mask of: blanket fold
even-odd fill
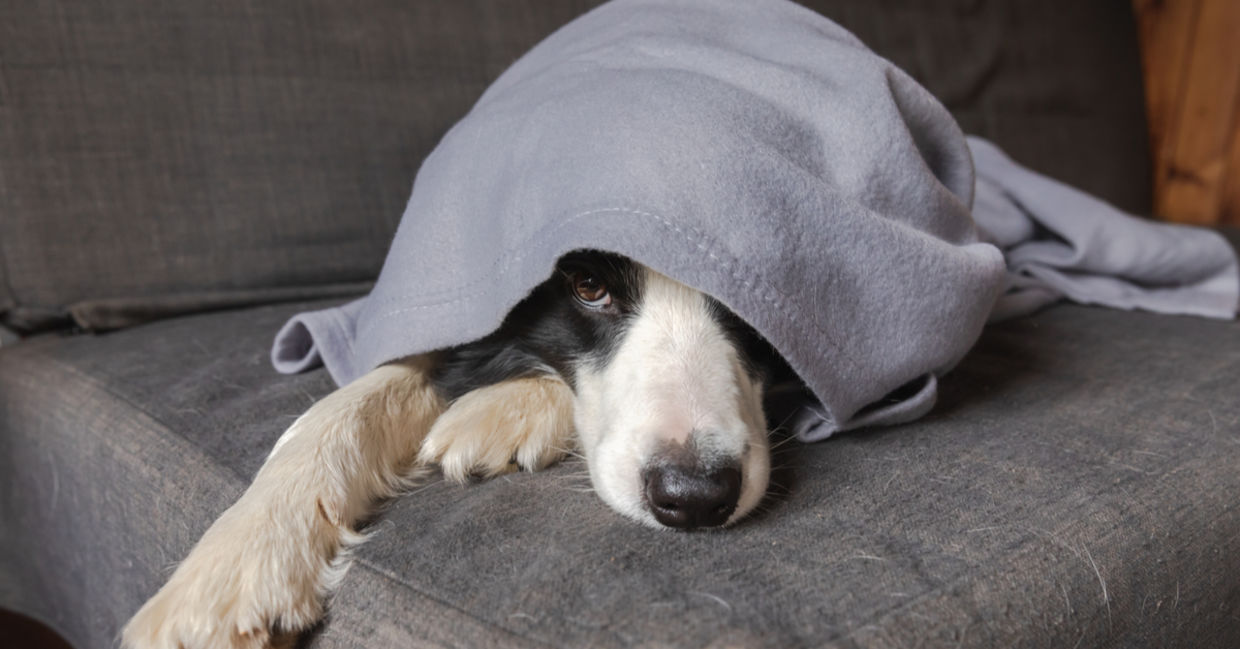
[[[298,315],[278,333],[271,360],[281,372],[301,371],[322,362],[340,385],[389,360],[475,340],[497,328],[507,311],[550,274],[558,257],[575,249],[600,249],[622,254],[715,297],[763,334],[781,352],[818,400],[797,427],[807,441],[854,427],[910,421],[932,407],[939,378],[970,349],[988,318],[1027,311],[1062,296],[1121,306],[1175,310],[1222,317],[1236,302],[1235,258],[1223,242],[1199,231],[1150,225],[1095,209],[1099,203],[1014,165],[988,143],[965,139],[950,115],[929,93],[838,25],[787,0],[614,0],[577,19],[537,45],[499,78],[424,162],[380,277],[370,295],[343,307]],[[1075,255],[1034,243],[1046,231]],[[1134,299],[1134,291],[1158,296]]]
[[[993,144],[975,136],[968,139],[977,174],[973,214],[984,238],[1003,249],[1009,270],[1009,288],[996,304],[992,322],[1023,314],[1064,298],[1078,303],[1165,313],[1229,319],[1236,316],[1240,279],[1235,251],[1216,231],[1149,221],[1126,214],[1097,198],[1018,165]]]

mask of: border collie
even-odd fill
[[[320,400],[283,434],[247,492],[214,523],[160,591],[143,606],[122,632],[125,646],[135,649],[187,649],[265,647],[280,635],[305,629],[321,617],[323,602],[347,568],[349,548],[363,538],[353,528],[378,501],[397,494],[422,468],[438,464],[449,479],[494,475],[518,468],[538,470],[575,448],[585,457],[595,492],[616,511],[649,526],[683,529],[724,527],[751,512],[767,491],[770,460],[763,396],[768,385],[794,376],[766,341],[716,300],[639,264],[613,254],[585,250],[564,256],[553,274],[512,310],[497,331],[474,343],[385,365]]]

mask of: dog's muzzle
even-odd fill
[[[647,507],[658,522],[671,528],[688,529],[703,527],[716,527],[724,525],[735,512],[741,492],[742,471],[734,465],[710,468],[697,463],[688,464],[661,458],[643,472],[644,495]]]

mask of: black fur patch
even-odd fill
[[[716,299],[707,296],[713,318],[719,323],[738,351],[747,371],[752,378],[761,379],[766,386],[797,380],[795,373],[770,343],[753,328]]]
[[[448,350],[438,365],[433,379],[443,395],[451,401],[472,390],[508,379],[550,373],[558,374],[574,386],[577,366],[583,363],[605,363],[622,338],[641,291],[640,269],[632,262],[615,254],[584,251],[571,253],[561,259],[551,277],[538,286],[508,314],[498,330],[480,340]],[[574,297],[572,282],[577,273],[590,273],[606,286],[613,300],[607,308],[590,308]]]
[[[577,368],[584,364],[604,365],[612,358],[636,312],[642,293],[642,271],[636,263],[618,255],[595,251],[572,252],[560,260],[554,273],[514,307],[497,330],[483,339],[445,351],[432,379],[445,398],[453,400],[475,389],[510,379],[550,373],[557,374],[575,388]],[[792,372],[765,339],[720,303],[710,298],[712,314],[736,346],[752,376],[763,378],[768,384],[794,377]],[[574,296],[573,280],[580,273],[589,274],[607,287],[612,303],[604,308],[588,307]]]

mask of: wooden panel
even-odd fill
[[[1154,168],[1156,214],[1173,221],[1202,224],[1230,223],[1240,225],[1240,48],[1240,0],[1133,0],[1140,26]]]
[[[1184,67],[1190,48],[1190,39],[1201,2],[1197,0],[1134,0],[1137,15],[1143,58],[1148,117],[1152,144],[1160,142],[1166,137],[1166,128],[1177,119],[1178,97],[1182,94],[1183,78],[1180,72]],[[1155,156],[1155,166],[1159,162]]]
[[[1240,106],[1236,106],[1236,115],[1233,119],[1233,126],[1231,137],[1229,159],[1227,163],[1219,218],[1218,222],[1232,225],[1240,226]]]

